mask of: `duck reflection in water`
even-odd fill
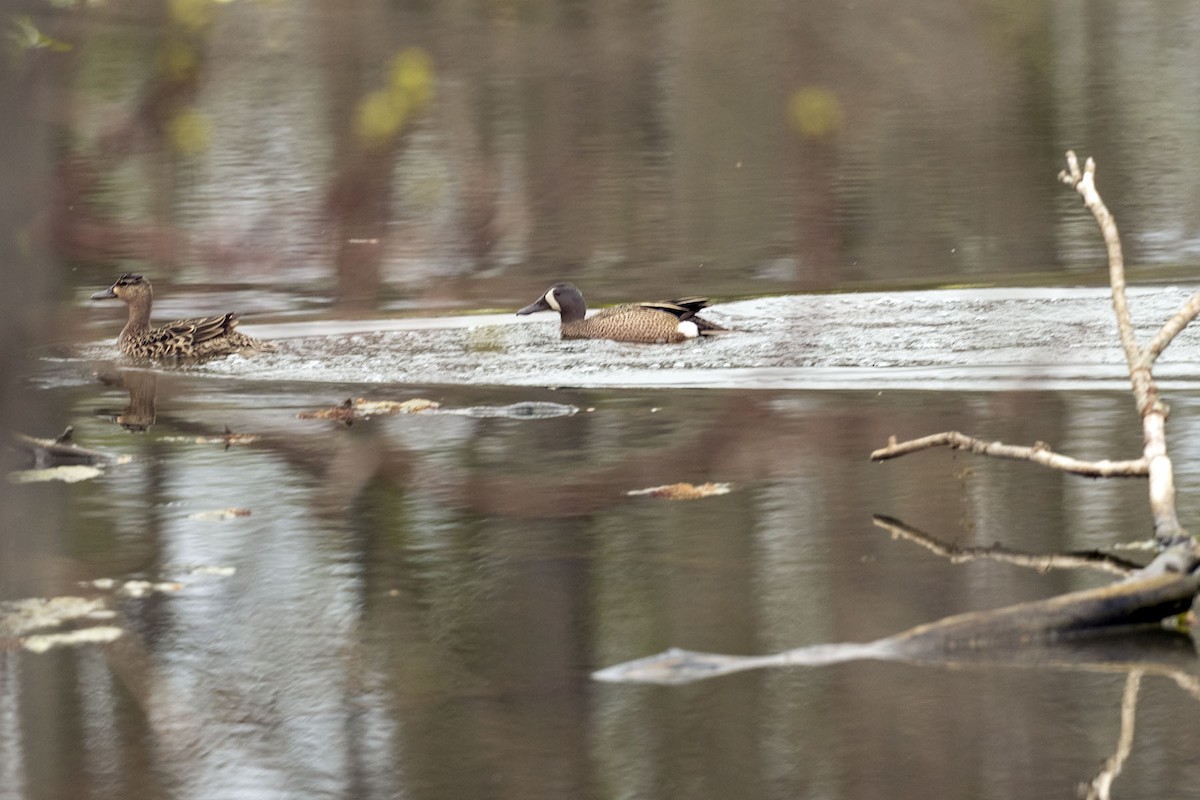
[[[109,409],[97,409],[93,412],[95,416],[106,418],[130,432],[137,433],[146,432],[156,422],[157,374],[142,370],[123,370],[115,374],[101,374],[98,379],[107,385],[123,388],[129,392],[129,401],[125,408],[118,411]]]

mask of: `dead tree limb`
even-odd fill
[[[1145,348],[1145,356],[1152,364],[1175,337],[1180,332],[1193,320],[1200,314],[1200,291],[1190,297],[1183,306],[1160,330]]]
[[[891,436],[887,446],[871,452],[871,460],[880,461],[898,457],[916,451],[942,446],[992,457],[1031,461],[1053,469],[1090,477],[1145,477],[1148,473],[1148,464],[1144,458],[1124,461],[1084,461],[1051,451],[1047,444],[1039,442],[1030,447],[1010,445],[998,441],[986,442],[956,431],[947,431],[899,443]]]
[[[1169,409],[1161,399],[1152,372],[1156,360],[1175,337],[1200,314],[1200,293],[1195,294],[1167,321],[1144,348],[1137,340],[1128,307],[1123,252],[1115,219],[1104,203],[1095,185],[1096,162],[1089,157],[1081,168],[1075,152],[1067,151],[1067,168],[1059,173],[1059,180],[1077,191],[1099,226],[1106,246],[1113,308],[1129,373],[1132,392],[1143,427],[1143,450],[1141,458],[1124,461],[1082,461],[1056,453],[1041,442],[1029,447],[1007,445],[1001,442],[985,442],[951,430],[898,444],[893,436],[887,446],[872,452],[871,459],[878,461],[937,446],[946,446],[987,456],[1026,460],[1066,472],[1093,477],[1144,476],[1149,477],[1149,499],[1156,540],[1164,547],[1192,542],[1178,521],[1172,463],[1167,451],[1165,428]],[[1200,562],[1200,545],[1191,544],[1189,552],[1173,554],[1171,563],[1158,568],[1174,569]]]
[[[1097,550],[1063,553],[1036,554],[1012,550],[997,543],[987,547],[964,547],[943,542],[899,520],[882,515],[874,515],[873,524],[886,531],[895,539],[903,539],[918,545],[952,563],[961,563],[979,560],[997,561],[1033,569],[1042,572],[1058,569],[1091,569],[1127,577],[1143,565]]]
[[[1187,540],[1176,515],[1173,470],[1166,446],[1165,429],[1168,408],[1159,398],[1157,385],[1152,376],[1152,368],[1156,359],[1178,332],[1200,312],[1200,300],[1193,296],[1163,327],[1145,349],[1137,343],[1127,304],[1123,256],[1115,220],[1103,202],[1095,186],[1095,161],[1088,157],[1081,172],[1076,154],[1069,150],[1066,155],[1068,167],[1058,177],[1078,192],[1098,223],[1107,248],[1113,306],[1129,370],[1132,390],[1143,425],[1143,456],[1148,466],[1150,503],[1156,538],[1165,545]]]
[[[1115,220],[1107,208],[1095,187],[1095,161],[1089,157],[1081,172],[1076,154],[1072,151],[1066,151],[1067,169],[1059,172],[1059,180],[1075,189],[1082,197],[1085,205],[1092,213],[1100,227],[1106,246],[1112,294],[1112,302],[1117,321],[1121,343],[1131,372],[1136,367],[1140,354],[1127,303],[1123,253]]]
[[[955,654],[977,654],[987,650],[1004,650],[1048,643],[1078,641],[1081,637],[1131,629],[1135,626],[1153,624],[1188,611],[1200,586],[1200,573],[1147,575],[1144,571],[1134,577],[1104,586],[986,611],[970,612],[937,620],[873,642],[813,645],[759,656],[743,656],[672,649],[653,656],[619,664],[594,672],[592,677],[600,681],[673,684],[686,683],[752,669],[791,666],[815,666],[862,659],[933,660]]]

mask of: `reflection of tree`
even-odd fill
[[[1043,572],[1053,569],[1067,569],[1088,568],[1126,576],[1141,568],[1140,564],[1097,550],[1066,553],[1044,553],[1036,554],[1017,551],[997,543],[986,547],[965,547],[941,541],[900,521],[877,514],[873,520],[877,526],[886,530],[895,538],[913,542],[940,556],[947,558],[953,563],[963,563],[980,560],[988,560],[1028,567]]]
[[[91,152],[78,151],[64,156],[56,166],[55,194],[50,221],[51,243],[64,258],[87,262],[112,262],[128,258],[144,259],[161,264],[178,264],[191,244],[185,235],[169,221],[176,187],[175,178],[179,160],[197,155],[208,149],[212,134],[210,121],[195,107],[196,100],[207,66],[208,39],[212,31],[214,7],[204,3],[170,3],[161,25],[153,26],[148,68],[138,92],[139,100],[121,120],[104,132]],[[134,157],[148,159],[154,215],[148,222],[128,219],[104,209],[105,183],[117,167]],[[206,259],[228,256],[215,247],[200,241]],[[81,56],[73,67],[84,70],[86,62]]]
[[[612,566],[595,552],[607,534],[606,513],[619,507],[651,551],[658,535],[686,537],[694,557],[657,556],[675,565],[673,584],[660,596],[676,619],[703,607],[707,620],[726,620],[731,638],[752,648],[754,631],[738,624],[748,609],[728,597],[752,598],[752,571],[724,566],[749,560],[753,537],[729,537],[726,531],[754,506],[751,494],[733,495],[728,518],[714,519],[701,503],[667,506],[624,496],[627,489],[671,479],[729,478],[741,482],[788,469],[802,458],[799,447],[767,447],[803,437],[780,437],[769,402],[760,398],[731,397],[711,414],[592,414],[534,422],[433,417],[363,419],[348,428],[327,422],[321,436],[264,434],[251,449],[265,450],[286,461],[311,510],[322,521],[322,538],[345,552],[339,570],[358,576],[356,630],[342,665],[348,713],[343,722],[344,746],[357,774],[367,783],[380,777],[368,760],[371,715],[360,711],[364,701],[400,721],[388,743],[409,787],[438,787],[449,796],[493,794],[492,780],[526,796],[586,796],[594,782],[587,668],[591,664],[595,621],[605,613],[597,608],[598,571]],[[739,715],[739,722],[714,733],[738,757],[753,758],[759,737],[752,715]],[[406,446],[416,422],[423,437],[438,437],[436,421],[448,421],[461,433],[435,450]],[[189,432],[210,432],[213,428],[160,413],[158,426]],[[673,508],[684,511],[670,531],[657,529],[650,520],[672,518]],[[733,776],[716,763],[708,777],[732,786]],[[670,403],[675,409],[712,409],[708,398],[696,405]]]
[[[47,144],[54,131],[55,109],[52,103],[63,55],[46,49],[17,51],[11,38],[16,20],[10,6],[0,17],[4,40],[0,81],[0,152],[5,190],[0,192],[0,276],[8,290],[0,293],[0,430],[51,430],[64,428],[57,403],[48,402],[28,385],[29,353],[58,318],[52,306],[62,278],[41,234],[39,213],[49,201],[48,193],[53,169]],[[0,595],[12,597],[38,592],[70,570],[59,570],[54,563],[62,541],[64,509],[70,493],[66,486],[19,487],[0,477]],[[23,456],[7,447],[0,447],[0,476],[16,468]],[[39,692],[29,696],[44,699],[48,696]]]
[[[348,310],[369,310],[377,303],[382,283],[382,265],[388,242],[390,224],[394,218],[393,189],[397,159],[410,140],[415,119],[424,109],[433,94],[433,68],[423,50],[403,50],[389,61],[381,84],[372,74],[370,90],[364,92],[363,75],[371,75],[369,67],[379,62],[378,54],[363,46],[361,20],[356,10],[333,1],[325,10],[324,42],[328,48],[325,59],[330,75],[331,119],[337,167],[326,192],[325,209],[332,218],[332,233],[338,284],[337,297],[339,305]]]

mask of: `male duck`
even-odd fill
[[[697,313],[708,305],[707,298],[691,297],[668,301],[624,304],[604,309],[589,317],[585,317],[586,307],[582,293],[570,283],[558,283],[551,287],[534,303],[518,311],[516,315],[527,315],[538,311],[551,310],[559,312],[561,319],[561,338],[566,339],[606,339],[637,343],[676,343],[702,336],[725,332],[727,329],[698,317]]]
[[[140,359],[162,359],[195,360],[226,356],[231,354],[275,350],[274,345],[256,340],[235,330],[238,320],[235,313],[176,321],[153,327],[149,326],[153,296],[151,284],[141,275],[127,273],[120,276],[112,286],[91,296],[92,300],[117,298],[125,302],[129,309],[128,321],[118,338],[118,347],[127,356]]]

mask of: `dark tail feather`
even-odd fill
[[[733,332],[729,329],[724,327],[703,319],[697,316],[693,316],[690,320],[697,325],[700,336],[720,335],[726,333]]]
[[[663,311],[673,314],[681,320],[692,319],[696,313],[708,306],[708,298],[696,297],[689,297],[676,300],[638,303],[641,307]]]

